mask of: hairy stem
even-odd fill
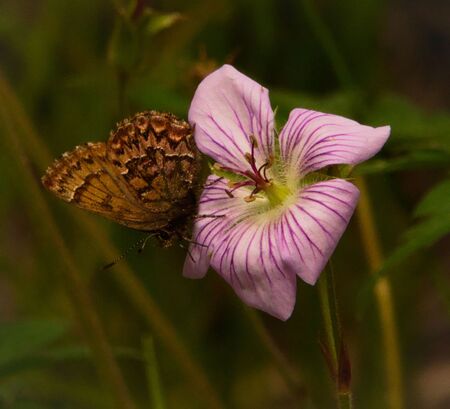
[[[335,291],[334,278],[333,272],[330,263],[328,268],[322,273],[318,283],[318,291],[326,338],[326,342],[323,346],[325,356],[330,370],[331,376],[335,383],[336,389],[336,400],[340,409],[348,409],[352,408],[352,394],[350,386],[351,373],[349,360],[346,351],[342,335]]]
[[[378,281],[375,291],[380,319],[385,353],[386,377],[388,385],[388,401],[390,409],[402,409],[404,405],[402,391],[402,375],[397,330],[390,284],[388,278],[384,277]],[[343,87],[352,87],[353,81],[351,77],[349,68],[330,31],[310,0],[302,0],[302,6],[306,16],[322,48],[326,53],[339,81]],[[376,271],[381,265],[383,259],[379,240],[377,236],[374,220],[364,179],[360,177],[357,181],[361,191],[361,197],[357,212],[365,251],[372,271]]]

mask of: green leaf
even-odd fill
[[[370,108],[366,114],[366,116],[371,123],[388,124],[392,127],[392,134],[389,143],[392,146],[410,151],[414,151],[420,149],[443,150],[450,153],[450,116],[445,113],[430,113],[426,112],[400,96],[393,94],[384,94]]]
[[[419,204],[415,210],[415,217],[421,217],[435,214],[438,215],[442,214],[444,218],[450,214],[450,178],[440,183],[431,190]]]
[[[380,159],[376,158],[360,164],[354,170],[355,174],[359,175],[363,175],[379,173],[386,173],[421,168],[427,168],[446,167],[450,165],[450,152],[429,150],[418,150],[409,152],[401,156],[388,159]]]
[[[146,370],[148,382],[148,386],[152,404],[151,407],[155,409],[165,409],[166,406],[162,391],[160,380],[159,372],[153,338],[149,336],[144,338],[142,342],[144,355],[146,360]]]
[[[0,324],[0,367],[8,365],[15,361],[31,355],[33,353],[59,339],[67,332],[67,325],[62,322],[38,320],[39,321],[24,321]]]
[[[181,14],[177,12],[171,13],[158,13],[152,10],[148,20],[146,24],[146,31],[151,37],[166,29],[171,27],[178,22],[183,18]]]
[[[424,218],[408,229],[404,235],[402,242],[391,254],[384,262],[380,269],[371,277],[361,291],[358,298],[360,315],[364,312],[373,289],[380,278],[387,274],[391,275],[395,272],[394,267],[406,260],[418,251],[429,247],[448,234],[450,234],[450,181],[446,180],[431,190],[419,204],[416,208],[415,215]]]
[[[429,247],[450,232],[450,213],[445,217],[439,217],[437,216],[424,221],[410,228],[404,236],[404,241],[385,261],[382,267],[377,274],[378,277],[384,274],[397,264],[406,259],[418,250]]]

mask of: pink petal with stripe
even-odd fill
[[[290,176],[297,177],[302,176],[326,166],[338,164],[357,164],[368,159],[374,155],[382,148],[390,134],[390,127],[386,126],[375,128],[359,124],[355,121],[340,116],[303,109],[295,109],[291,112],[287,122],[280,133],[280,145],[282,158],[294,174]]]
[[[250,213],[251,214],[255,206],[251,203],[247,203],[242,199],[250,193],[245,189],[240,189],[235,192],[234,198],[230,198],[225,191],[229,189],[225,180],[211,174],[207,180],[199,201],[198,210],[198,215],[207,217],[200,217],[195,220],[192,237],[193,244],[189,247],[189,253],[185,260],[183,275],[190,278],[202,278],[206,273],[209,267],[210,259],[210,255],[214,248],[214,243],[219,242],[230,224]]]
[[[195,128],[195,140],[200,151],[215,159],[220,164],[240,172],[250,169],[244,155],[251,152],[251,135],[257,140],[257,146],[255,152],[256,162],[258,166],[266,162],[273,149],[273,127],[274,115],[271,107],[267,89],[238,71],[230,65],[225,65],[209,75],[199,84],[192,101],[189,112],[189,121]]]
[[[295,273],[306,282],[314,285],[336,247],[338,242],[347,226],[356,206],[360,191],[352,184],[342,179],[334,179],[307,186],[300,191],[295,204],[291,205],[284,213],[279,225],[281,230],[279,237],[281,254],[283,254],[283,265],[286,272]]]
[[[296,274],[290,270],[283,267],[276,234],[277,226],[277,221],[269,219],[259,223],[255,223],[255,215],[233,226],[215,247],[211,260],[211,265],[232,287],[238,296],[247,304],[252,307],[257,308],[273,316],[282,320],[288,319],[292,313],[295,304],[296,294]]]

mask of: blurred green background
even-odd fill
[[[356,213],[333,258],[341,317],[351,360],[355,408],[395,408],[389,400],[382,336],[373,290],[378,283],[373,277],[387,276],[391,285],[399,339],[405,408],[450,408],[450,258],[448,234],[450,230],[450,137],[449,96],[450,48],[449,3],[444,1],[266,0],[122,1],[92,0],[2,0],[0,10],[0,408],[133,408],[180,408],[232,408],[245,409],[334,408],[333,388],[318,341],[324,339],[316,289],[298,281],[298,301],[292,318],[285,323],[248,311],[214,271],[198,282],[182,278],[181,273],[185,252],[182,248],[160,249],[152,244],[140,255],[131,254],[111,270],[99,270],[143,236],[58,201],[40,186],[39,178],[54,157],[82,142],[105,140],[116,121],[143,109],[168,110],[186,119],[191,97],[199,81],[212,70],[228,62],[270,89],[272,104],[278,107],[277,120],[281,126],[292,107],[305,107],[344,115],[374,126],[391,124],[393,135],[380,155],[355,169],[369,193],[382,260],[372,265],[366,252],[371,243],[364,239],[362,213]]]

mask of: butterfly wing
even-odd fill
[[[50,166],[42,179],[43,185],[61,199],[77,206],[115,221],[126,226],[140,230],[156,230],[164,226],[164,222],[160,220],[155,220],[136,195],[134,190],[129,188],[125,180],[110,162],[106,154],[106,143],[89,143],[76,147],[73,151],[65,153]]]
[[[192,128],[187,122],[181,120],[169,113],[162,113],[154,111],[145,111],[119,123],[115,132],[112,132],[107,144],[107,155],[110,162],[114,164],[141,203],[151,212],[170,221],[184,216],[193,212],[196,202],[195,197],[199,168],[199,161],[198,152],[195,145]]]

